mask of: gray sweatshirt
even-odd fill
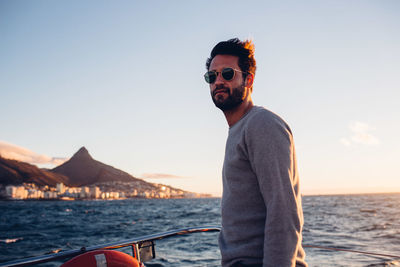
[[[307,266],[304,260],[305,254],[301,244],[303,220],[299,182],[293,137],[289,126],[277,115],[262,107],[255,106],[229,129],[229,135],[227,141],[223,169],[222,230],[219,237],[219,243],[222,259],[222,266],[243,266],[247,265],[276,267],[297,266]]]

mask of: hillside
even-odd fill
[[[54,186],[58,183],[68,184],[70,180],[66,176],[61,174],[48,171],[37,167],[33,165],[15,160],[6,159],[0,156],[0,184],[5,185],[18,185],[24,183],[34,183],[38,185],[47,185]]]
[[[131,196],[135,193],[145,193],[152,198],[152,195],[157,196],[157,192],[162,192],[163,195],[166,192],[174,197],[181,197],[185,196],[190,197],[208,197],[209,195],[191,193],[180,189],[146,182],[146,181],[136,178],[125,172],[103,163],[92,158],[87,149],[82,147],[67,161],[63,164],[51,170],[45,169],[41,169],[33,165],[15,160],[5,159],[0,156],[0,186],[13,185],[20,185],[23,183],[33,183],[39,186],[47,185],[54,187],[58,183],[62,183],[70,187],[77,187],[95,185],[105,192],[115,191],[124,192],[126,196]]]
[[[64,175],[68,177],[70,186],[83,186],[97,183],[118,181],[123,182],[133,182],[141,184],[142,183],[144,187],[150,184],[140,179],[138,179],[127,173],[113,167],[105,164],[99,161],[93,159],[86,148],[82,146],[73,156],[73,157],[63,164],[51,170],[51,172]]]

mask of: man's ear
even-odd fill
[[[246,77],[245,85],[247,88],[251,88],[253,87],[254,79],[254,74],[250,73],[248,73]]]

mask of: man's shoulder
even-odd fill
[[[246,137],[251,139],[253,138],[258,139],[262,137],[262,139],[267,139],[272,142],[276,142],[283,139],[288,140],[292,139],[292,131],[288,125],[280,116],[273,112],[263,107],[258,106],[254,106],[248,119],[243,129]]]
[[[250,127],[260,127],[264,126],[269,127],[276,125],[275,126],[283,127],[289,129],[289,127],[285,121],[277,114],[271,111],[264,107],[260,106],[254,106],[251,111],[250,115],[247,121],[247,126]]]

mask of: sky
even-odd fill
[[[204,82],[205,62],[212,48],[219,42],[235,37],[254,40],[257,65],[253,95],[253,102],[278,114],[291,126],[296,146],[302,194],[317,194],[384,192],[400,192],[400,145],[398,139],[400,124],[400,0],[273,1],[49,1],[0,0],[0,154],[5,157],[22,160],[43,167],[54,167],[71,157],[84,145],[93,158],[150,182],[161,183],[191,191],[220,196],[222,191],[221,174],[228,126],[222,112],[212,104],[208,85]]]

